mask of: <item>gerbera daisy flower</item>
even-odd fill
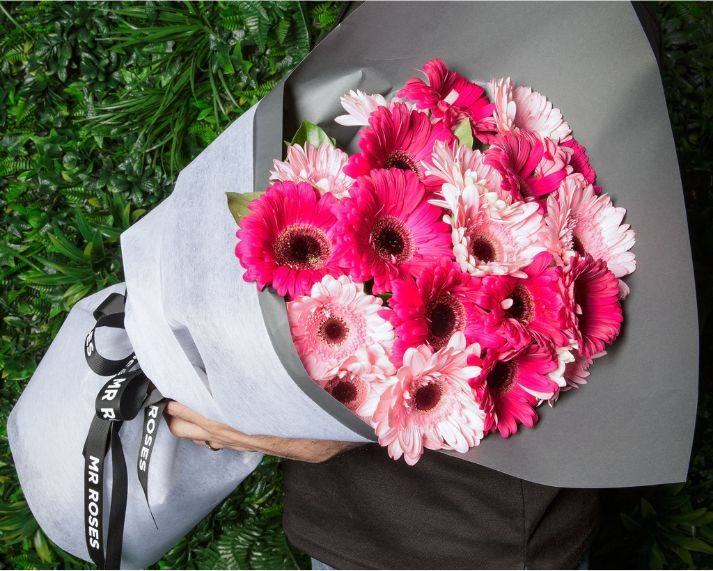
[[[360,131],[359,145],[361,152],[351,156],[344,170],[347,175],[353,178],[369,174],[373,169],[392,168],[410,171],[429,186],[438,183],[427,178],[422,162],[430,162],[434,143],[439,140],[450,142],[455,138],[450,129],[441,123],[433,124],[428,116],[423,112],[410,109],[404,103],[396,103],[391,107],[378,107],[369,118],[369,127]]]
[[[340,101],[347,114],[336,117],[334,122],[346,126],[365,126],[369,124],[369,118],[372,112],[379,107],[385,107],[389,105],[386,100],[381,94],[367,94],[359,90],[350,90],[348,94],[341,96]]]
[[[385,350],[381,345],[374,344],[360,347],[337,367],[327,372],[322,379],[317,380],[318,384],[344,405],[355,413],[368,399],[379,398],[387,378],[392,377],[396,371]],[[371,418],[364,418],[368,422]]]
[[[318,148],[307,142],[303,147],[296,144],[288,146],[286,161],[273,160],[274,169],[270,174],[270,181],[281,181],[304,182],[310,184],[321,195],[328,192],[338,198],[347,195],[353,180],[344,174],[343,169],[348,159],[348,155],[341,150],[329,144],[322,144]]]
[[[467,341],[474,341],[473,337],[476,330],[474,323],[479,318],[482,311],[477,304],[479,280],[466,273],[449,259],[443,259],[437,264],[423,270],[417,280],[409,277],[403,280],[393,280],[392,285],[393,294],[389,301],[391,309],[388,313],[388,317],[395,329],[396,337],[393,353],[394,362],[398,362],[408,348],[425,344],[437,351],[446,345],[455,332],[464,332]]]
[[[521,275],[520,269],[531,262],[535,255],[544,249],[539,243],[543,220],[536,203],[517,202],[508,204],[495,193],[487,192],[481,195],[479,186],[468,186],[461,193],[454,185],[444,184],[441,193],[443,200],[434,200],[430,202],[451,211],[443,219],[451,225],[454,257],[463,270],[474,275],[504,274]]]
[[[480,368],[481,372],[470,380],[470,384],[486,415],[486,428],[490,431],[499,431],[500,435],[506,438],[517,432],[519,423],[531,429],[538,420],[536,409],[540,401],[552,398],[559,390],[559,382],[550,376],[559,368],[558,358],[551,347],[532,344],[518,353],[500,354],[494,351],[487,351],[483,357],[473,353],[468,358],[469,365],[474,365]]]
[[[477,186],[480,194],[487,192],[496,192],[500,198],[510,203],[512,196],[501,191],[501,176],[495,169],[484,163],[484,155],[478,150],[453,142],[449,144],[442,141],[436,141],[433,150],[431,164],[423,163],[427,174],[438,178],[442,184],[449,184],[453,186],[461,193],[467,186]]]
[[[605,194],[596,195],[593,185],[587,183],[582,175],[568,176],[556,193],[548,198],[548,216],[552,215],[549,247],[554,254],[566,260],[576,253],[582,256],[589,253],[595,260],[604,260],[616,277],[621,278],[633,272],[636,267],[635,254],[629,250],[635,245],[635,234],[628,224],[621,224],[627,211],[623,208],[614,206],[609,195]],[[560,236],[557,241],[555,235]]]
[[[456,125],[466,117],[470,120],[472,127],[477,131],[492,129],[491,117],[495,106],[490,103],[483,88],[469,81],[457,72],[448,69],[442,60],[438,58],[425,63],[422,72],[428,83],[418,77],[410,78],[398,95],[416,102],[418,109],[429,109],[435,118],[443,118],[448,126]]]
[[[569,268],[565,275],[565,286],[573,322],[572,334],[577,343],[579,353],[584,357],[589,358],[605,349],[605,344],[611,344],[619,334],[623,317],[619,299],[619,284],[617,278],[608,268],[605,260],[595,260],[588,254],[583,257],[576,255],[571,258]]]
[[[467,380],[479,374],[480,368],[468,366],[465,338],[462,333],[456,333],[446,346],[435,352],[425,345],[408,349],[404,355],[403,366],[398,370],[395,381],[387,382],[378,401],[362,407],[359,412],[363,417],[370,417],[381,445],[388,447],[389,454],[394,460],[403,456],[409,465],[415,464],[426,449],[444,449],[465,452],[472,447],[478,445],[483,436],[484,422],[484,413],[476,401]]]
[[[548,252],[542,252],[536,256],[532,263],[523,269],[524,278],[517,278],[510,276],[485,276],[481,281],[479,304],[488,313],[475,323],[481,343],[491,348],[509,347],[516,350],[520,349],[532,340],[543,345],[550,343],[557,347],[569,346],[570,341],[567,332],[571,320],[562,269],[552,264],[553,258]]]
[[[257,282],[259,290],[270,284],[279,295],[291,297],[308,293],[312,285],[326,275],[338,275],[344,273],[334,258],[334,227],[336,219],[332,209],[336,201],[331,194],[326,194],[320,198],[309,183],[277,182],[267,189],[264,194],[250,203],[251,214],[244,217],[236,234],[239,240],[235,252],[245,270],[244,280]]]
[[[530,131],[536,133],[542,139],[549,138],[559,142],[571,139],[571,129],[563,118],[559,109],[553,107],[552,103],[543,95],[526,86],[513,86],[510,77],[498,80],[492,79],[488,85],[493,97],[495,107],[494,116],[498,131]]]
[[[563,154],[571,150],[566,148],[558,154],[556,149],[554,154],[535,134],[527,131],[518,133],[510,131],[491,137],[491,147],[485,151],[485,163],[495,168],[502,177],[502,189],[512,194],[514,200],[526,198],[539,198],[556,190],[568,173],[562,160]]]
[[[318,283],[314,284],[310,295],[298,297],[287,305],[288,318],[295,347],[307,371],[313,379],[323,380],[327,372],[339,366],[346,359],[354,355],[359,348],[376,344],[383,346],[386,350],[390,350],[394,339],[393,329],[389,321],[380,316],[382,305],[382,299],[364,293],[362,286],[353,282],[348,276],[333,277],[327,275]]]
[[[451,257],[449,226],[441,221],[441,209],[425,201],[426,191],[424,186],[412,172],[394,169],[372,171],[370,176],[360,177],[350,190],[350,197],[342,200],[336,212],[339,219],[337,255],[344,265],[350,269],[350,275],[357,281],[366,281],[374,277],[373,292],[380,293],[390,290],[392,280],[420,274],[423,269],[436,262],[442,257]]]
[[[572,148],[573,152],[569,162],[574,171],[572,172],[581,174],[589,184],[593,184],[596,178],[596,170],[589,164],[589,159],[586,153],[586,148],[578,143],[573,137],[565,141],[560,142],[560,146]]]

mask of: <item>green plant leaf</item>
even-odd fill
[[[263,193],[261,192],[237,193],[231,192],[226,192],[228,207],[237,224],[240,225],[241,220],[247,215],[250,214],[249,205],[253,200],[260,197]]]
[[[458,125],[454,132],[454,134],[458,140],[460,144],[472,149],[474,144],[474,139],[471,124],[469,118],[464,118]]]
[[[304,120],[290,142],[290,144],[295,144],[303,146],[307,142],[314,146],[319,146],[325,143],[336,147],[336,141],[328,136],[320,127],[306,120]]]

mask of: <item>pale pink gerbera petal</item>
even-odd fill
[[[313,379],[324,379],[325,375],[355,353],[360,347],[379,344],[389,351],[393,343],[394,333],[391,324],[379,315],[382,305],[381,299],[364,293],[362,286],[354,283],[346,276],[341,276],[337,279],[326,275],[321,282],[314,285],[310,296],[301,296],[287,304],[288,317],[295,347],[307,371]]]
[[[359,131],[359,145],[361,152],[352,155],[344,169],[345,173],[354,178],[369,174],[373,169],[394,168],[412,172],[429,187],[431,183],[425,172],[421,162],[430,162],[434,143],[439,140],[450,142],[454,139],[453,132],[442,123],[433,124],[426,113],[411,109],[403,103],[395,103],[391,108],[378,107],[369,118],[369,127]]]
[[[267,189],[264,194],[250,203],[251,214],[244,217],[237,232],[238,241],[235,252],[245,270],[244,279],[248,281],[256,281],[259,289],[271,284],[279,295],[291,297],[304,294],[325,275],[339,275],[344,272],[334,259],[333,251],[335,217],[333,211],[335,200],[330,193],[320,198],[311,186],[305,183],[290,182],[277,182]]]
[[[494,117],[499,132],[519,130],[523,130],[535,132],[542,138],[550,138],[560,142],[568,140],[571,136],[571,129],[563,118],[559,109],[553,107],[552,103],[543,95],[526,86],[514,86],[509,78],[497,80],[491,80],[488,85],[493,95],[495,106]]]
[[[549,247],[554,254],[566,261],[577,252],[581,257],[588,253],[596,260],[604,260],[616,277],[621,278],[633,272],[636,267],[635,254],[629,250],[635,245],[635,234],[628,224],[621,224],[627,211],[623,208],[614,206],[609,195],[605,194],[596,195],[593,185],[587,185],[585,180],[580,174],[567,177],[557,192],[548,198],[548,217],[552,215]],[[554,240],[555,234],[559,234],[559,240]]]
[[[313,186],[320,195],[329,192],[337,198],[346,196],[353,180],[342,171],[348,160],[348,155],[341,150],[329,144],[325,144],[315,147],[307,142],[303,147],[297,144],[288,146],[286,161],[273,160],[274,169],[270,174],[270,180],[279,181],[305,182]]]
[[[396,381],[387,382],[372,415],[372,422],[381,445],[388,447],[389,454],[394,460],[403,456],[408,464],[413,465],[418,461],[425,449],[444,449],[464,452],[478,444],[483,436],[484,414],[477,402],[467,381],[481,372],[478,367],[468,366],[465,338],[462,333],[456,333],[447,346],[434,353],[428,346],[411,347],[404,355],[403,366],[398,370]],[[364,410],[360,413],[367,413],[372,411]]]
[[[467,341],[474,341],[475,323],[483,312],[477,305],[479,290],[479,280],[464,272],[449,259],[445,258],[432,267],[424,269],[417,280],[409,278],[392,282],[393,295],[388,302],[391,308],[387,315],[395,329],[396,337],[393,354],[394,362],[398,363],[408,348],[426,344],[434,350],[440,349],[448,343],[454,333],[463,331]]]
[[[591,357],[605,349],[605,345],[613,342],[619,334],[623,317],[619,299],[619,285],[617,279],[603,260],[595,260],[589,255],[582,257],[575,255],[571,259],[565,275],[565,285],[573,323],[572,336],[576,340],[579,353],[585,357]]]
[[[397,169],[373,170],[370,176],[360,177],[350,191],[351,196],[342,200],[336,212],[339,220],[337,255],[355,280],[364,282],[374,278],[373,291],[379,294],[390,290],[392,280],[420,274],[424,268],[451,254],[449,228],[441,219],[441,209],[425,201],[426,189],[412,172]]]
[[[461,192],[468,186],[477,186],[480,194],[487,192],[495,192],[503,200],[511,203],[511,196],[501,190],[501,176],[496,170],[484,162],[484,155],[478,150],[471,149],[464,145],[459,145],[455,142],[449,144],[443,141],[437,141],[434,146],[431,160],[431,164],[424,163],[426,174],[437,178],[443,184],[450,184]]]
[[[443,218],[452,226],[453,252],[456,260],[464,271],[479,276],[490,274],[508,274],[519,275],[520,269],[531,262],[535,255],[544,249],[539,243],[542,223],[542,215],[538,213],[538,204],[518,202],[508,204],[499,198],[498,194],[488,192],[481,195],[477,186],[468,186],[461,192],[446,183],[442,189],[443,201],[433,201],[437,204],[450,209],[450,214]]]
[[[381,345],[374,344],[358,348],[353,354],[348,357],[337,367],[325,373],[324,377],[316,381],[322,387],[345,406],[356,413],[361,407],[368,407],[370,402],[376,403],[388,378],[392,377],[396,371],[385,350]],[[372,419],[370,414],[362,418],[368,422]]]
[[[487,415],[486,426],[492,431],[499,431],[502,437],[509,437],[517,431],[519,423],[531,429],[539,418],[535,409],[542,400],[552,398],[559,389],[559,383],[550,376],[559,366],[556,354],[550,347],[533,344],[515,354],[500,354],[489,350],[483,358],[471,353],[467,363],[480,367],[481,373],[469,381],[480,403]]]
[[[388,105],[386,100],[381,94],[367,94],[359,90],[350,90],[350,92],[339,99],[347,114],[336,117],[335,120],[339,124],[347,126],[365,126],[369,124],[369,115],[379,107]]]
[[[399,92],[399,96],[416,101],[419,109],[429,109],[435,117],[442,118],[448,126],[453,126],[467,117],[476,131],[490,129],[492,125],[489,119],[493,112],[494,107],[489,101],[483,88],[469,81],[464,77],[456,72],[448,69],[442,60],[437,58],[424,64],[423,74],[428,82],[416,77],[409,79],[403,89]]]

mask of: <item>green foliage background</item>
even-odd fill
[[[335,22],[343,7],[339,2],[87,3],[0,3],[0,370],[0,568],[90,568],[53,545],[35,523],[17,482],[5,431],[7,415],[73,303],[85,296],[122,279],[118,235],[169,193],[178,171],[300,61]],[[593,567],[713,568],[713,401],[711,359],[713,352],[713,197],[713,4],[680,2],[654,4],[664,35],[664,80],[684,182],[697,280],[702,347],[700,412],[689,483],[682,485],[604,492],[604,525],[593,550]],[[281,527],[281,474],[278,460],[267,458],[256,472],[156,565],[161,568],[306,568],[309,559],[288,545]]]

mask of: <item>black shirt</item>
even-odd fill
[[[390,459],[384,449],[374,444],[349,451],[321,464],[284,461],[285,505],[283,524],[290,543],[308,554],[336,568],[417,568],[576,568],[589,549],[598,521],[599,511],[598,496],[595,490],[560,489],[531,483],[484,467],[436,452],[427,451],[415,466]]]

